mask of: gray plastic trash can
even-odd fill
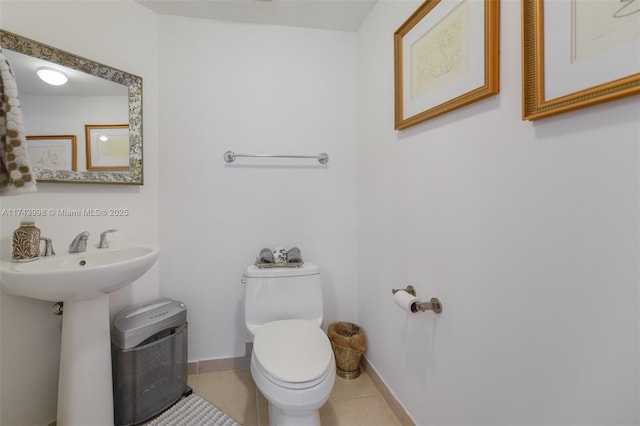
[[[139,304],[126,309],[116,314],[111,330],[111,345],[114,400],[114,420],[116,425],[132,425],[139,424],[157,415],[176,402],[183,396],[192,393],[187,383],[187,327],[186,308],[183,303],[167,298],[161,298]]]

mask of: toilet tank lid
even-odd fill
[[[245,276],[255,278],[289,277],[319,274],[319,269],[317,265],[311,262],[305,262],[301,267],[281,267],[259,268],[255,265],[251,265],[246,268]]]

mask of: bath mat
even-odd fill
[[[149,426],[241,426],[239,423],[213,405],[196,394],[193,394],[181,400],[167,410],[159,416],[148,423]]]

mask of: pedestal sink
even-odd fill
[[[71,425],[114,425],[110,346],[109,302],[108,294],[131,283],[144,274],[157,260],[160,251],[157,247],[146,245],[132,245],[105,249],[90,249],[86,252],[45,257],[34,261],[17,263],[5,261],[0,261],[0,282],[4,291],[10,294],[54,302],[63,301],[64,305],[58,397],[57,422],[58,426]]]

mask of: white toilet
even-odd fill
[[[298,268],[259,268],[250,265],[244,274],[245,290],[245,325],[254,338],[251,362],[251,374],[258,388],[269,402],[270,426],[319,426],[319,410],[329,397],[335,381],[335,360],[329,339],[321,328],[323,317],[323,303],[318,266],[312,263],[306,263]]]

